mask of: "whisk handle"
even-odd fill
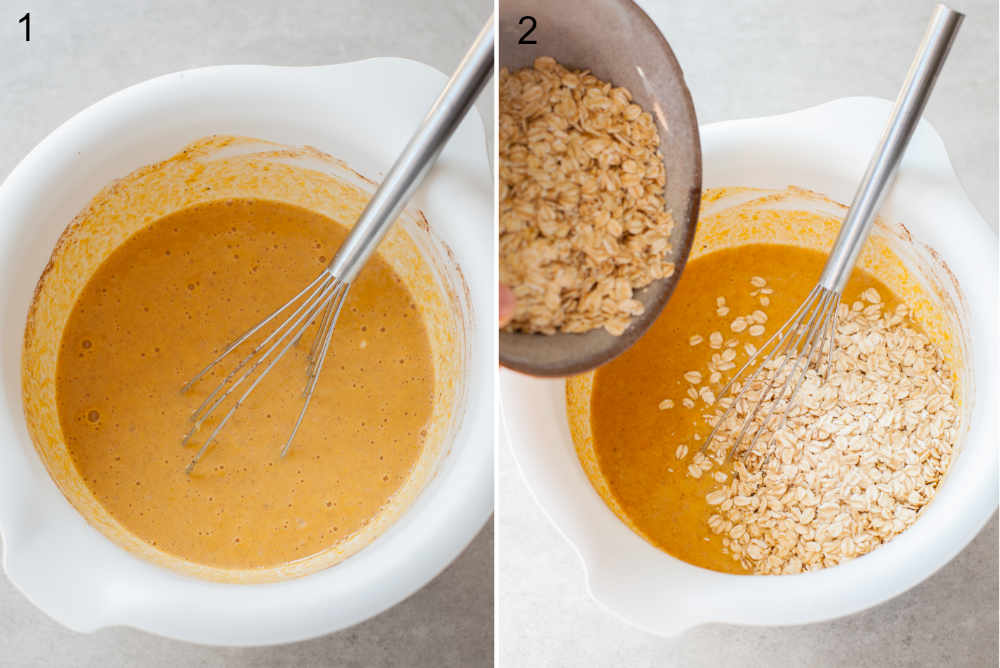
[[[939,3],[934,13],[896,101],[887,126],[882,136],[879,147],[873,155],[845,218],[819,281],[820,286],[841,294],[871,228],[880,204],[892,181],[905,150],[921,116],[962,21],[964,15]]]
[[[395,162],[326,269],[340,280],[348,283],[352,281],[375,249],[436,160],[441,150],[461,121],[492,74],[494,43],[493,17],[484,27],[407,145]]]

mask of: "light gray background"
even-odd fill
[[[403,56],[423,61],[447,73],[453,69],[493,8],[491,0],[343,0],[142,0],[1,0],[0,5],[0,180],[43,137],[77,111],[121,88],[161,74],[192,67],[236,63],[284,65],[329,64],[378,56]],[[61,628],[36,609],[0,575],[0,667],[59,666],[128,667],[307,666],[481,666],[493,664],[493,531],[491,522],[453,565],[413,597],[370,621],[325,638],[274,648],[217,650],[171,641],[128,629],[112,629],[84,636]],[[478,109],[492,125],[493,93],[481,98]],[[31,42],[25,45],[23,27],[16,20],[31,10]]]
[[[996,514],[977,538],[953,561],[916,588],[872,610],[836,621],[800,627],[756,628],[716,625],[701,627],[669,641],[630,628],[600,609],[585,593],[583,571],[575,554],[544,517],[521,480],[506,446],[498,454],[498,618],[499,666],[713,666],[893,667],[898,666],[997,666],[998,655],[998,535]],[[866,95],[894,98],[934,5],[930,0],[768,0],[647,0],[642,3],[665,34],[682,65],[702,123],[786,112],[845,96]],[[975,205],[990,224],[997,226],[997,0],[955,0],[955,6],[968,14],[926,113],[943,137],[956,170]]]

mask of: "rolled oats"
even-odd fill
[[[938,347],[910,323],[905,305],[888,312],[878,292],[871,288],[853,305],[839,307],[832,367],[826,383],[810,368],[784,426],[774,433],[775,423],[764,425],[760,444],[770,443],[768,458],[760,451],[736,458],[732,476],[711,490],[705,499],[715,510],[708,522],[711,531],[722,536],[724,548],[749,571],[760,574],[794,573],[829,567],[869,552],[909,527],[930,501],[949,466],[961,421],[952,372]],[[752,387],[724,422],[708,451],[708,461],[721,462],[763,389]],[[704,417],[712,424],[719,419],[729,400],[727,396]],[[696,459],[687,472],[700,478],[706,471]],[[777,369],[781,358],[773,360],[769,369]],[[764,414],[771,399],[765,398]]]
[[[689,383],[693,384],[697,384],[701,383],[702,379],[702,374],[698,371],[689,371],[684,374],[684,379]]]
[[[538,58],[532,67],[512,73],[503,68],[500,73],[499,147],[500,268],[501,281],[512,289],[517,303],[508,331],[541,332],[583,332],[601,326],[614,335],[622,334],[632,317],[644,311],[641,303],[633,298],[634,290],[672,274],[675,266],[666,260],[673,221],[663,199],[666,176],[659,150],[659,137],[651,115],[632,103],[629,91],[600,80],[588,72],[568,70],[550,58]]]

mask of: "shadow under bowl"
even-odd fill
[[[567,376],[589,371],[617,357],[645,334],[667,302],[681,274],[691,248],[697,222],[702,180],[701,151],[698,124],[689,90],[673,52],[654,22],[631,0],[550,0],[542,4],[525,0],[504,0],[500,6],[500,66],[513,70],[530,66],[537,57],[551,56],[566,67],[589,70],[600,79],[629,89],[635,102],[652,115],[660,137],[660,147],[666,170],[665,204],[676,222],[665,259],[676,266],[673,274],[634,292],[644,308],[621,336],[613,336],[601,328],[582,333],[531,334],[501,331],[499,339],[499,356],[502,366],[535,376]]]

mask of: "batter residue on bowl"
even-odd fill
[[[821,272],[826,255],[801,244],[757,243],[745,238],[731,244],[719,243],[718,219],[704,231],[672,298],[649,332],[628,351],[596,372],[566,383],[570,422],[580,459],[594,486],[619,518],[654,545],[692,564],[728,573],[787,573],[829,566],[863,554],[905,529],[928,502],[947,468],[958,427],[958,404],[952,371],[939,348],[909,321],[907,308],[887,285],[862,268],[856,269],[843,296],[837,372],[823,391],[819,383],[806,382],[804,406],[796,410],[778,439],[764,476],[745,460],[723,464],[725,448],[698,455],[720,409],[715,394],[801,303]],[[754,214],[754,226],[771,217],[777,227],[822,223],[799,212],[790,215],[776,206],[774,211]],[[895,387],[885,381],[895,374],[900,378]]]

